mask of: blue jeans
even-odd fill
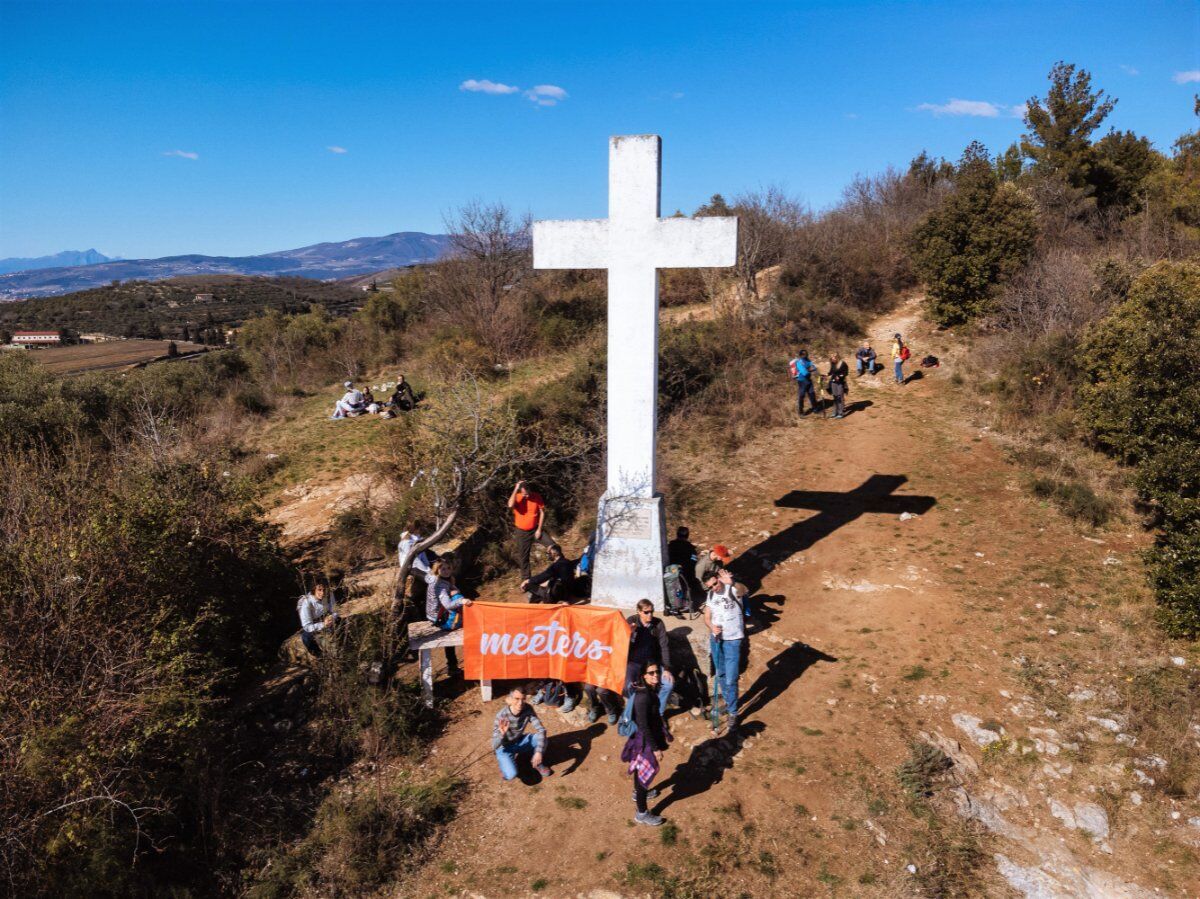
[[[804,414],[804,400],[807,395],[811,409],[815,411],[817,404],[816,396],[814,386],[811,379],[807,379],[797,380],[798,392],[798,410],[800,414]]]
[[[503,779],[507,781],[516,778],[518,773],[517,762],[518,756],[525,755],[532,757],[535,751],[533,734],[525,734],[514,743],[506,744],[502,743],[500,747],[496,749],[495,753]]]
[[[874,360],[857,359],[857,371],[858,375],[862,375],[864,371],[868,374],[874,374]]]
[[[721,695],[724,699],[728,715],[731,721],[735,721],[738,713],[738,681],[742,639],[728,640],[720,640],[710,637],[710,652],[714,662],[715,674]]]
[[[903,365],[903,361],[897,358],[894,362],[895,381],[899,384],[904,384]]]

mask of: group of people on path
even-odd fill
[[[798,414],[803,417],[810,412],[825,411],[825,402],[818,403],[818,387],[828,392],[833,401],[835,419],[843,419],[846,414],[845,399],[849,392],[849,366],[838,353],[829,355],[829,366],[827,371],[821,372],[816,363],[810,360],[807,350],[801,349],[794,358],[789,361],[789,374],[796,383],[798,391]],[[906,383],[903,367],[910,357],[911,352],[900,334],[895,333],[891,349],[895,383],[902,386]],[[868,339],[856,352],[855,357],[858,377],[875,374],[877,356]],[[809,411],[805,411],[806,397],[809,405]]]
[[[359,388],[350,380],[344,382],[345,393],[336,403],[331,419],[336,420],[368,414],[389,418],[395,417],[399,412],[411,411],[416,408],[418,398],[403,374],[399,374],[390,398],[382,402],[376,401],[371,387],[365,383]]]
[[[621,757],[632,778],[636,823],[656,826],[665,820],[649,811],[648,802],[658,794],[651,787],[672,739],[666,719],[670,700],[677,684],[667,627],[649,598],[641,599],[628,619],[630,633],[623,693],[592,685],[547,681],[519,686],[509,691],[493,722],[491,743],[503,781],[516,779],[522,759],[544,778],[554,774],[546,762],[547,736],[535,706],[546,705],[569,713],[587,696],[589,725],[597,722],[603,714],[626,740]],[[687,528],[680,528],[668,554],[688,566],[689,579],[704,595],[704,621],[708,631],[716,697],[725,703],[724,736],[737,740],[739,733],[739,678],[746,647],[747,592],[728,569],[734,557],[725,545],[717,544],[702,553],[691,544]],[[517,481],[509,497],[513,545],[527,602],[569,603],[575,596],[576,565],[546,533],[546,502],[526,481]],[[416,552],[425,539],[411,526],[402,533],[396,549],[401,569],[409,562],[414,587],[424,583],[424,619],[439,628],[451,630],[461,627],[462,609],[472,603],[456,586],[451,561],[426,548]],[[298,600],[302,644],[313,656],[322,654],[318,635],[340,619],[335,603],[322,583]],[[545,546],[550,562],[542,572],[531,575],[530,558],[533,544]],[[454,679],[463,676],[454,647],[445,647],[448,675]]]

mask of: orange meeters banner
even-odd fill
[[[475,680],[537,679],[553,678],[568,682],[590,683],[619,693],[623,691],[630,634],[630,628],[619,610],[603,607],[477,602],[463,607],[464,631],[465,677]]]

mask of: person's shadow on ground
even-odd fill
[[[565,759],[570,759],[570,767],[561,772],[555,772],[560,776],[568,776],[580,767],[589,754],[594,739],[606,730],[605,726],[596,722],[584,729],[557,734],[549,737],[544,757],[547,764],[562,764]],[[579,747],[573,751],[573,747]]]
[[[752,636],[769,629],[782,618],[782,607],[786,601],[786,596],[782,594],[752,594],[747,597],[750,607],[751,616],[745,620],[745,632],[747,636]]]
[[[813,665],[819,662],[837,662],[837,659],[803,643],[796,643],[787,647],[767,662],[766,669],[739,698],[739,718],[744,719],[750,715],[758,712],[781,695]]]
[[[712,738],[694,746],[687,760],[676,768],[668,778],[655,786],[663,792],[670,788],[669,795],[664,796],[653,809],[654,814],[660,814],[673,803],[703,794],[722,781],[725,771],[733,767],[733,758],[740,750],[740,741],[736,738],[725,736]],[[751,722],[741,728],[741,737],[756,736],[767,728],[762,722]]]
[[[845,407],[844,412],[844,416],[848,416],[860,411],[864,411],[875,404],[868,399],[849,403]]]

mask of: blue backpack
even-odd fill
[[[627,697],[625,705],[617,726],[617,731],[620,736],[628,738],[637,733],[637,725],[633,718],[634,700],[634,695],[632,691]]]

